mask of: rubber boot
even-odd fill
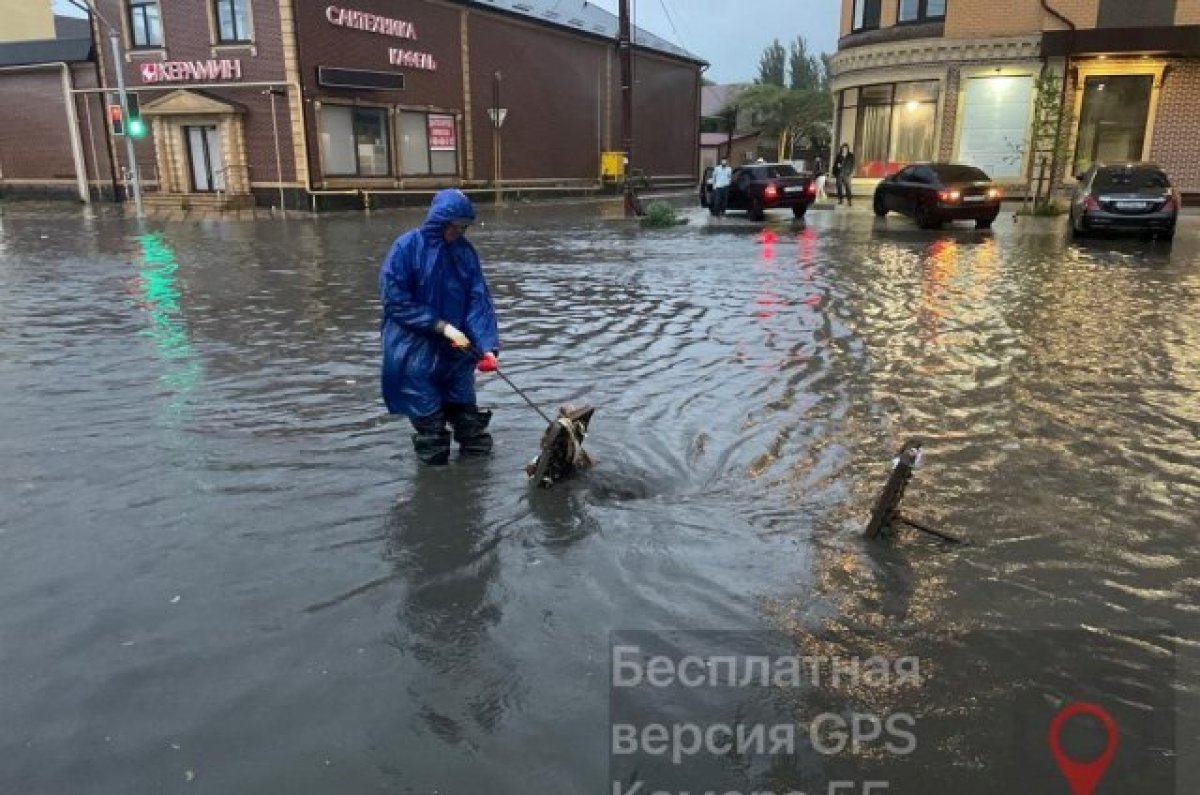
[[[442,466],[448,464],[449,460],[451,444],[451,435],[445,426],[445,416],[439,412],[429,416],[411,419],[411,423],[417,432],[412,436],[414,449],[418,458],[423,464],[433,466]]]
[[[486,430],[492,417],[492,412],[485,410],[481,411],[475,406],[466,406],[450,405],[445,407],[446,414],[454,431],[454,440],[459,443],[461,454],[465,456],[480,457],[489,455],[493,448],[493,438]]]

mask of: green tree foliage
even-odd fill
[[[762,132],[778,141],[778,159],[784,160],[793,147],[793,143],[802,138],[825,143],[829,137],[833,107],[829,75],[829,56],[811,54],[802,36],[790,45],[790,53],[777,41],[765,49],[760,61],[760,80],[739,92],[734,102],[758,119]],[[784,65],[790,72],[790,82],[784,83]]]
[[[809,90],[821,88],[821,74],[823,67],[820,58],[809,54],[806,41],[802,37],[798,37],[790,46],[788,63],[789,67],[790,81],[789,85],[792,90]]]
[[[781,87],[785,86],[787,59],[787,52],[780,41],[776,40],[765,49],[760,59],[758,84],[765,85],[771,85]]]

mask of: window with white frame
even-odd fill
[[[250,21],[250,0],[215,0],[215,17],[217,29],[217,42],[222,43],[230,43],[247,42],[251,40],[252,36]]]
[[[128,18],[131,46],[135,48],[161,47],[163,43],[161,17],[158,0],[128,0]]]
[[[385,109],[329,105],[321,107],[321,143],[324,173],[329,176],[389,176],[391,172],[388,114]]]
[[[458,173],[457,120],[455,116],[446,114],[415,112],[401,112],[399,116],[399,126],[401,170],[404,175],[453,175]]]

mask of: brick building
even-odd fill
[[[115,178],[107,151],[105,110],[99,94],[82,94],[78,91],[96,88],[99,78],[90,30],[85,20],[54,16],[49,5],[25,4],[11,10],[0,5],[0,17],[6,21],[0,28],[0,99],[5,111],[0,113],[0,195],[68,195],[86,201],[106,195],[111,198]]]
[[[94,0],[99,13],[92,25],[96,45],[107,44],[106,20],[118,29],[124,45],[122,68],[127,86],[135,92],[151,132],[135,144],[148,203],[172,206],[242,206],[254,203],[310,207],[361,205],[367,193],[373,205],[420,199],[445,185],[489,191],[498,176],[507,189],[593,189],[600,184],[601,152],[620,148],[620,80],[616,17],[582,0],[349,0],[345,3],[304,0]],[[632,165],[656,179],[693,183],[697,165],[700,68],[703,61],[639,29],[634,35],[635,119]],[[108,87],[116,81],[109,47],[94,46],[89,54]],[[113,163],[125,165],[124,145],[108,135],[99,150]],[[21,145],[19,132],[4,131],[0,142]],[[0,79],[0,102],[8,89]],[[499,134],[491,119],[502,117]]]
[[[849,143],[857,154],[857,174],[865,189],[906,161],[955,160],[977,164],[1001,181],[1023,185],[1035,159],[1030,144],[1036,80],[1046,72],[1064,76],[1070,159],[1064,174],[1079,173],[1095,160],[1144,159],[1161,163],[1185,193],[1200,193],[1200,140],[1192,133],[1200,116],[1200,0],[842,0],[841,39],[832,64],[837,142]]]

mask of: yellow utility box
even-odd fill
[[[615,181],[619,180],[623,177],[625,169],[625,153],[619,151],[615,152],[601,152],[601,161],[600,166],[602,179]]]

